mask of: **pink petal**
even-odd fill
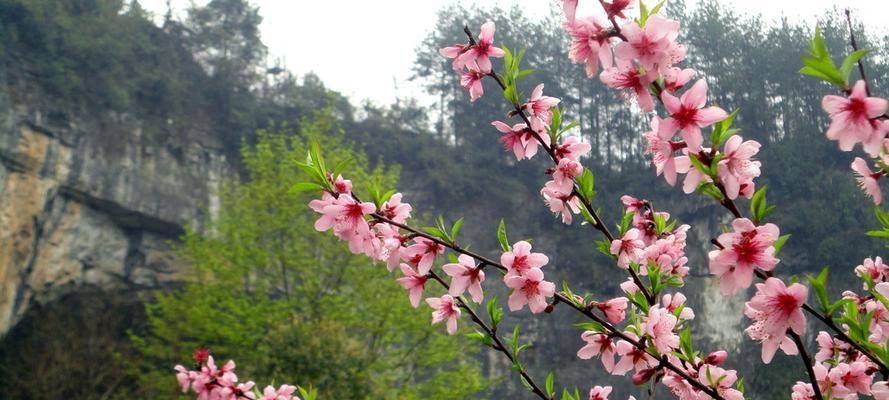
[[[697,123],[700,127],[704,127],[709,126],[715,123],[726,119],[728,115],[726,111],[718,107],[709,107],[698,110],[697,115]]]
[[[708,85],[706,79],[700,79],[689,89],[682,95],[681,100],[682,104],[689,108],[702,108],[706,102],[706,98],[708,89]]]

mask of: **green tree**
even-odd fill
[[[402,399],[462,399],[485,388],[478,365],[462,338],[443,335],[438,328],[429,326],[427,309],[411,309],[404,292],[381,265],[370,265],[365,259],[349,255],[343,244],[330,237],[313,233],[314,215],[305,207],[312,195],[288,192],[292,185],[305,179],[295,162],[306,158],[306,141],[313,137],[321,142],[331,163],[348,158],[353,160],[345,173],[356,182],[378,181],[384,187],[394,187],[399,169],[378,164],[372,171],[365,156],[343,142],[329,115],[322,114],[313,122],[305,123],[297,136],[286,131],[259,131],[257,146],[243,148],[243,161],[249,176],[244,183],[230,182],[223,187],[219,211],[202,229],[206,234],[191,230],[186,234],[181,254],[194,265],[195,276],[182,290],[158,294],[147,303],[148,333],[132,337],[142,355],[132,368],[140,378],[140,396],[155,398],[175,397],[177,391],[170,378],[170,366],[187,362],[192,349],[206,345],[219,358],[237,360],[239,374],[263,384],[289,382],[318,387],[322,398],[361,399],[397,398]]]

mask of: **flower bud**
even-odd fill
[[[632,376],[632,382],[636,385],[641,385],[645,383],[650,380],[652,376],[656,373],[656,369],[652,368],[647,368],[649,369],[644,369],[637,372]]]
[[[208,360],[209,356],[209,350],[205,348],[199,348],[195,350],[194,349],[193,356],[194,361],[200,365],[202,365]]]
[[[716,351],[711,353],[705,358],[704,363],[716,366],[724,363],[727,358],[727,352],[722,350]]]

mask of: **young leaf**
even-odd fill
[[[786,242],[791,236],[790,234],[786,234],[788,235],[783,235],[778,238],[774,243],[773,245],[775,249],[774,255],[778,255],[778,254],[783,247]]]
[[[505,223],[503,219],[501,219],[498,227],[497,234],[498,240],[504,253],[505,252],[511,251],[511,246],[508,241],[507,236],[506,230]]]
[[[296,184],[288,190],[288,194],[294,195],[297,194],[308,191],[319,191],[324,189],[322,186],[316,183],[304,182]]]
[[[461,218],[457,220],[454,224],[451,229],[451,236],[452,242],[455,242],[460,229],[462,226],[464,219],[462,216]]]
[[[554,384],[554,373],[550,372],[546,380],[546,394],[549,396],[553,396],[555,392],[553,388]]]
[[[869,50],[865,49],[861,49],[854,52],[845,58],[840,68],[840,74],[844,81],[848,83],[849,76],[856,63],[863,57],[869,53]]]

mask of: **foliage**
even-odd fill
[[[288,190],[306,176],[295,163],[305,160],[307,139],[313,138],[333,150],[327,157],[332,161],[353,158],[344,172],[363,181],[379,181],[381,185],[394,186],[398,168],[378,166],[370,170],[366,157],[345,144],[328,114],[321,113],[296,134],[284,128],[277,131],[260,131],[256,147],[244,146],[243,159],[249,175],[245,183],[229,182],[223,189],[219,214],[207,224],[205,235],[190,229],[181,252],[195,267],[196,275],[183,290],[157,295],[145,305],[149,324],[148,334],[133,337],[144,359],[132,367],[140,380],[141,396],[159,398],[175,394],[166,366],[185,362],[192,349],[206,346],[219,356],[238,360],[241,372],[259,382],[293,382],[318,388],[320,398],[463,398],[484,388],[478,365],[462,346],[462,340],[437,335],[425,319],[429,311],[412,309],[383,266],[372,266],[347,254],[341,245],[313,233],[313,219],[305,211],[309,196]],[[445,393],[440,387],[442,379],[453,384]]]

